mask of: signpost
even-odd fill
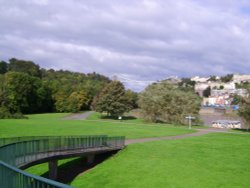
[[[187,120],[188,118],[189,124],[189,129],[191,129],[192,121],[192,119],[195,119],[195,117],[193,117],[190,115],[185,117]]]

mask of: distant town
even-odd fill
[[[248,128],[248,124],[239,116],[239,110],[242,109],[246,99],[249,98],[250,80],[250,75],[234,74],[228,74],[224,76],[215,76],[204,77],[196,76],[189,78],[179,78],[175,76],[170,77],[164,80],[172,84],[177,85],[188,90],[191,90],[201,97],[201,108],[199,112],[200,117],[204,125],[208,125],[217,128],[237,128],[235,129]]]
[[[231,74],[233,75],[227,75],[227,77],[222,77],[225,79],[220,79],[222,78],[218,76],[208,77],[202,77],[196,76],[191,78],[191,81],[195,81],[195,88],[194,86],[195,92],[200,95],[199,96],[203,97],[203,105],[206,106],[226,106],[231,105],[236,95],[243,97],[248,97],[249,94],[247,90],[243,88],[244,83],[248,83],[250,80],[250,75]]]
[[[241,128],[245,127],[243,120],[239,117],[237,113],[235,113],[240,107],[240,98],[249,98],[249,91],[246,89],[249,84],[250,80],[250,75],[230,74],[222,77],[217,76],[203,77],[196,76],[189,79],[194,83],[194,89],[197,94],[202,98],[202,107],[200,113],[202,120],[207,124],[213,127],[218,128]]]

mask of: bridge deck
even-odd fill
[[[75,157],[82,156],[86,156],[92,154],[99,154],[112,151],[116,151],[120,150],[124,148],[124,146],[120,147],[103,147],[93,148],[77,149],[73,150],[75,149],[60,151],[53,151],[40,153],[32,155],[28,155],[24,156],[26,160],[24,161],[28,161],[30,162],[19,163],[18,168],[24,169],[34,165],[46,162],[53,160],[60,160],[62,159]],[[24,158],[22,157],[18,158],[15,159],[18,161],[20,161]]]
[[[57,161],[61,159],[79,156],[87,156],[87,163],[92,163],[96,154],[120,150],[125,147],[125,137],[109,137],[105,135],[100,135],[86,136],[55,136],[12,138],[4,138],[0,139],[0,176],[1,188],[10,188],[12,187],[27,188],[25,187],[36,188],[48,187],[53,188],[70,188],[72,187],[61,183],[37,176],[28,173],[19,169],[19,168],[24,169],[30,166],[41,163],[49,162],[49,176],[52,179],[56,179],[57,173]]]

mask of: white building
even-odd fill
[[[212,127],[217,128],[235,128],[239,129],[243,128],[241,126],[241,122],[239,121],[223,120],[216,120],[218,121],[213,121],[212,123]]]
[[[196,93],[199,93],[200,97],[201,96],[203,95],[203,91],[209,87],[211,88],[211,96],[218,96],[217,94],[215,95],[214,95],[212,91],[215,91],[216,94],[217,91],[220,92],[222,94],[229,93],[227,92],[226,91],[230,90],[229,94],[230,93],[235,92],[233,91],[237,88],[236,87],[234,82],[225,83],[221,82],[213,82],[209,81],[207,82],[200,82],[195,84],[195,88],[194,88]],[[223,89],[221,90],[220,88],[222,87]]]
[[[236,89],[236,86],[234,82],[227,82],[229,83],[224,83],[223,86],[225,90],[232,90]]]
[[[233,82],[237,83],[246,82],[250,82],[250,75],[246,75],[234,74],[233,77]]]
[[[230,95],[238,95],[244,97],[248,97],[248,91],[245,89],[221,89],[223,90],[212,89],[211,92],[211,96],[215,97],[219,96]]]
[[[225,106],[230,105],[231,101],[230,96],[228,95],[224,95],[220,96],[213,96],[213,97],[211,96],[207,98],[203,98],[203,105],[208,106],[206,105],[211,106],[217,106],[217,105],[221,106]]]
[[[209,77],[202,77],[196,76],[194,77],[193,78],[192,76],[191,81],[194,81],[198,83],[199,81],[200,83],[209,82],[207,81],[211,78]]]

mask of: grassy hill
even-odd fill
[[[113,120],[111,121],[107,119],[105,120],[96,118],[97,114],[93,114],[90,120],[65,120],[62,118],[70,114],[64,113],[57,113],[53,114],[48,114],[28,115],[29,119],[10,119],[0,120],[0,137],[7,137],[30,136],[37,136],[60,135],[101,135],[106,134],[112,136],[126,136],[126,138],[137,138],[154,137],[169,136],[183,134],[193,132],[195,131],[191,129],[191,131],[184,127],[162,124],[151,124],[143,123],[142,120],[135,119],[131,120],[123,120],[122,122],[117,120]]]
[[[129,145],[129,146],[117,155],[113,157],[89,171],[76,177],[71,184],[75,187],[100,188],[98,187],[113,188],[117,187],[122,188],[141,188],[145,187],[152,188],[159,188],[172,187],[176,188],[189,187],[197,188],[206,187],[206,188],[223,187],[227,188],[234,187],[250,187],[250,157],[250,135],[240,135],[213,133],[212,134],[179,140],[158,141],[147,143]]]

